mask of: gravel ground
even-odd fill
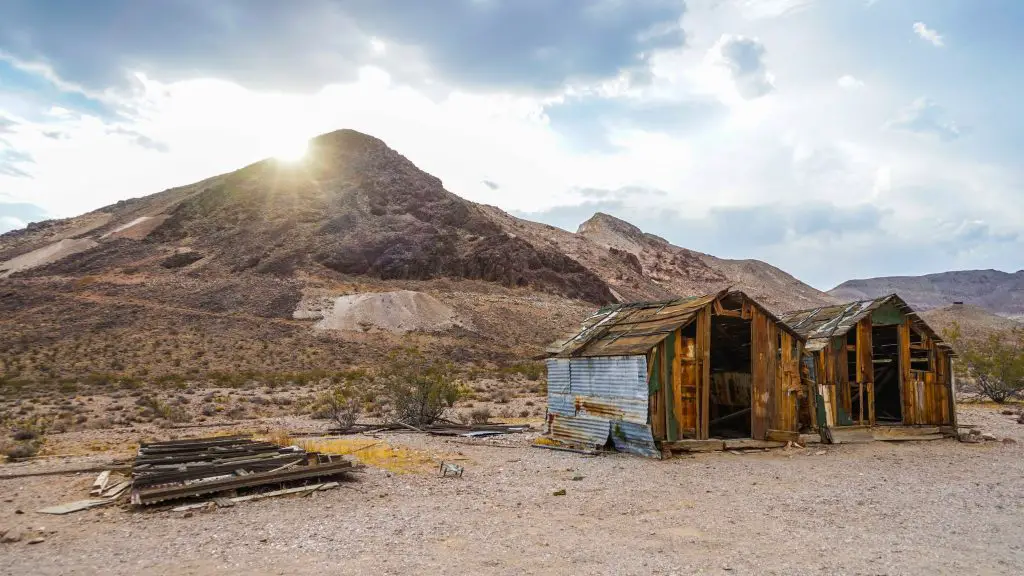
[[[24,529],[23,541],[0,545],[0,572],[7,574],[551,574],[1024,574],[1024,444],[994,442],[963,444],[952,441],[829,446],[744,454],[717,453],[660,462],[622,455],[589,457],[528,447],[528,434],[505,440],[503,447],[480,447],[411,434],[389,435],[388,442],[437,453],[459,453],[466,470],[463,479],[441,479],[428,474],[394,474],[373,467],[342,488],[305,498],[272,499],[185,517],[184,513],[98,509],[60,517],[37,514],[38,507],[84,497],[93,474],[0,480],[0,529]],[[995,435],[1024,441],[1024,426],[986,406],[964,406],[959,419]],[[108,459],[99,455],[30,464],[37,469]],[[39,532],[46,540],[40,544],[26,543]],[[0,467],[0,474],[11,473],[13,464]]]

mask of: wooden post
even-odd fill
[[[858,383],[859,411],[859,421],[860,425],[864,424],[865,411],[864,410],[865,399],[864,392],[864,383],[860,381]]]
[[[698,431],[698,439],[709,439],[710,401],[710,345],[711,323],[711,305],[709,304],[700,310],[697,315],[697,335],[696,350],[699,398]]]

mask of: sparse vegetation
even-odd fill
[[[392,352],[388,355],[386,365],[376,377],[377,383],[390,408],[388,415],[389,419],[414,426],[431,424],[443,416],[446,411],[460,398],[462,391],[453,379],[452,366],[448,363],[435,357],[426,355],[415,349],[406,349]]]
[[[313,418],[330,419],[341,429],[351,428],[355,423],[360,413],[360,401],[356,390],[351,384],[347,383],[317,396],[313,406]]]
[[[1024,392],[1024,329],[1015,329],[1004,336],[993,334],[984,339],[964,339],[959,325],[955,323],[944,335],[957,351],[960,356],[954,364],[959,376],[971,381],[979,393],[997,403],[1004,403],[1010,400],[1020,398]]]

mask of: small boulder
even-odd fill
[[[1008,444],[1017,444],[1016,440],[1012,438],[1003,438],[1001,443]]]
[[[23,538],[23,533],[20,529],[14,528],[6,531],[2,537],[0,537],[0,543],[11,543],[18,542]]]
[[[1004,409],[999,413],[1002,415],[1013,416],[1017,415],[1017,412],[1011,409]]]
[[[996,436],[990,433],[985,433],[981,434],[981,439],[985,441],[997,441],[998,439]]]
[[[553,496],[562,496],[566,495],[566,490],[564,489],[560,489],[553,492]]]

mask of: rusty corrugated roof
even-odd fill
[[[910,317],[914,326],[929,336],[940,347],[952,350],[930,326],[901,298],[895,293],[875,299],[858,301],[837,305],[814,308],[791,312],[784,314],[782,320],[808,341],[807,350],[812,351],[822,348],[830,337],[844,335],[861,320],[883,306],[891,303],[903,314]]]

